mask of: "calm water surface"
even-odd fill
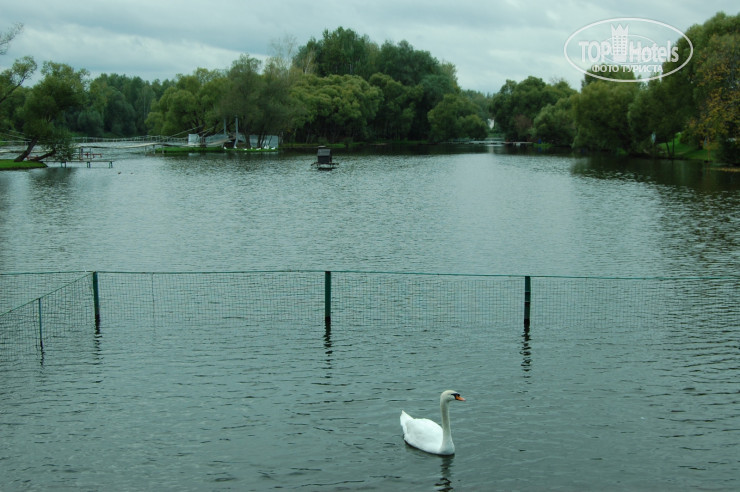
[[[427,309],[403,307],[418,301],[399,288],[397,308],[378,315],[363,277],[346,285],[337,277],[338,314],[330,330],[315,321],[302,322],[288,302],[240,300],[255,310],[278,312],[255,322],[247,316],[210,316],[208,308],[192,307],[173,292],[155,319],[150,307],[104,322],[98,335],[82,329],[39,356],[0,360],[0,473],[3,490],[266,490],[278,488],[313,490],[530,490],[534,489],[735,490],[740,486],[740,343],[737,282],[703,290],[691,283],[686,299],[701,299],[710,310],[670,304],[654,318],[623,310],[620,299],[598,313],[579,314],[583,306],[546,304],[529,334],[505,315],[509,301],[474,312],[428,314],[450,299],[430,300]],[[740,269],[740,174],[683,163],[602,160],[492,153],[488,150],[469,153],[340,155],[341,166],[333,172],[314,172],[306,155],[165,158],[139,157],[117,161],[113,169],[60,168],[0,174],[0,272],[65,270],[142,271],[298,269],[618,276],[679,276],[736,275]],[[438,393],[447,387],[460,391],[468,400],[450,408],[457,454],[450,458],[431,457],[403,445],[398,420],[400,410],[438,420]],[[102,275],[104,293],[120,288],[127,276]],[[174,290],[141,275],[143,288]],[[659,283],[634,291],[647,298]],[[304,289],[322,289],[320,280]],[[518,292],[510,304],[520,308]],[[612,283],[594,289],[608,292]]]
[[[343,164],[333,172],[311,172],[312,155],[198,156],[178,158],[143,157],[116,161],[114,169],[61,168],[0,174],[0,271],[93,270],[161,270],[346,269],[476,273],[646,276],[657,275],[714,275],[740,271],[740,173],[711,170],[687,163],[577,159],[566,157],[481,153],[418,155],[338,155]]]

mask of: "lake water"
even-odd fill
[[[340,167],[328,173],[311,169],[312,156],[300,154],[160,157],[133,156],[99,168],[75,167],[0,173],[0,272],[99,270],[105,272],[224,272],[198,276],[101,273],[104,319],[98,335],[85,327],[39,355],[0,359],[0,473],[5,491],[75,488],[86,490],[349,490],[736,489],[740,486],[740,347],[738,280],[670,282],[661,281],[558,279],[545,276],[693,277],[737,275],[740,270],[740,174],[689,163],[563,157],[510,153],[485,147],[414,153],[377,152],[337,155]],[[403,445],[398,418],[400,411],[439,420],[438,394],[450,387],[468,399],[451,407],[456,456],[432,457]],[[534,318],[531,333],[521,331],[521,277],[451,277],[336,273],[336,315],[328,331],[321,316],[324,270],[533,275]],[[225,272],[299,269],[305,273],[246,275]]]
[[[193,156],[178,158],[145,157],[117,161],[112,168],[61,168],[0,174],[0,271],[91,270],[161,270],[346,269],[549,275],[647,276],[660,275],[713,275],[740,272],[740,173],[711,170],[695,164],[506,154],[481,151],[474,153],[411,155],[337,155],[342,166],[331,172],[312,172],[312,155]]]

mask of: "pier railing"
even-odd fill
[[[114,332],[119,336],[147,329],[169,332],[186,329],[201,330],[205,338],[225,330],[248,333],[250,329],[269,327],[287,334],[296,330],[361,330],[367,334],[380,325],[421,332],[431,329],[445,329],[458,336],[489,330],[502,330],[515,336],[545,333],[567,336],[631,331],[642,336],[695,327],[737,333],[740,328],[740,277],[634,278],[446,274],[344,271],[256,271],[246,272],[74,272],[0,274],[0,360],[66,350],[95,337]]]

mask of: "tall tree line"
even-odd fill
[[[693,43],[694,55],[686,66],[669,76],[644,83],[614,83],[585,75],[579,93],[561,82],[547,83],[532,76],[520,82],[508,80],[492,98],[490,109],[500,130],[510,139],[539,140],[557,145],[603,151],[642,154],[674,154],[674,145],[678,134],[683,142],[715,150],[724,162],[740,164],[740,15],[730,16],[720,12],[701,25],[694,25],[685,34]],[[687,59],[690,47],[682,36],[677,42],[681,61]],[[634,73],[627,71],[601,71],[601,75],[634,79]],[[672,72],[679,65],[677,61],[663,63],[663,73]]]
[[[276,43],[275,55],[264,62],[244,53],[228,68],[217,70],[198,68],[191,74],[180,74],[170,80],[152,82],[120,74],[103,74],[91,80],[86,71],[48,62],[42,70],[42,81],[28,89],[22,85],[38,67],[31,58],[18,59],[13,67],[0,74],[0,132],[17,132],[59,154],[73,135],[104,137],[128,137],[149,134],[163,135],[210,134],[235,130],[260,136],[279,134],[287,142],[321,143],[360,140],[448,139],[467,136],[481,138],[487,134],[488,102],[483,94],[460,91],[453,65],[440,62],[428,52],[415,49],[407,42],[377,44],[351,30],[340,27],[333,31],[325,30],[320,40],[313,38],[298,48],[290,37]],[[19,25],[0,38],[0,52],[22,30]],[[65,104],[43,109],[32,101],[49,100],[46,95]],[[73,93],[64,98],[53,91],[66,86]],[[42,131],[38,120],[44,120],[46,128]]]
[[[291,37],[276,43],[275,55],[263,62],[245,54],[222,70],[195,69],[193,73],[177,75],[174,79],[152,82],[120,74],[104,74],[91,80],[86,71],[47,61],[41,67],[41,80],[32,87],[24,85],[39,67],[31,57],[22,57],[0,75],[0,141],[22,134],[32,145],[42,145],[48,153],[64,153],[73,135],[127,137],[149,133],[161,135],[209,134],[235,130],[260,136],[279,133],[286,142],[325,143],[358,140],[423,140],[440,141],[462,137],[482,138],[488,133],[487,120],[493,115],[497,130],[512,140],[530,140],[592,150],[634,153],[671,153],[677,133],[683,141],[713,147],[728,163],[740,161],[738,68],[740,60],[740,17],[718,13],[701,25],[694,25],[685,33],[693,42],[694,55],[688,65],[670,76],[645,83],[618,84],[585,76],[579,91],[561,80],[545,81],[531,76],[521,81],[508,80],[493,96],[460,89],[453,64],[441,62],[426,51],[417,50],[406,41],[377,43],[351,30],[340,27],[298,47]],[[0,34],[0,56],[23,28],[19,24]],[[690,48],[683,37],[676,42],[682,54]],[[677,62],[665,62],[664,73],[673,70]],[[618,71],[613,76],[634,77],[633,73]]]

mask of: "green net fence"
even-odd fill
[[[101,333],[141,337],[142,330],[154,336],[176,336],[183,332],[199,334],[188,342],[222,336],[251,336],[263,330],[293,334],[322,332],[329,329],[371,337],[374,327],[392,327],[400,331],[444,330],[453,338],[503,331],[518,337],[531,331],[554,337],[601,337],[627,331],[634,333],[630,340],[653,336],[657,325],[661,334],[699,324],[713,330],[735,331],[740,327],[740,277],[682,278],[619,278],[499,276],[371,272],[267,271],[263,272],[183,272],[179,273],[77,272],[18,274],[0,274],[3,295],[0,313],[0,360],[21,359],[29,356],[62,354],[92,340]]]
[[[0,314],[0,361],[43,352],[46,347],[63,352],[74,348],[80,339],[89,339],[95,330],[92,279],[92,274],[77,272],[67,273],[35,274],[12,274],[0,275],[4,307],[10,302],[21,302],[18,306]]]

